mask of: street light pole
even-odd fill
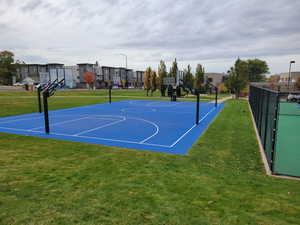
[[[125,57],[126,69],[125,74],[126,72],[126,82],[125,86],[126,88],[128,84],[128,80],[127,67],[127,55],[123,53],[121,53],[119,54]]]
[[[125,57],[126,68],[127,70],[127,55],[123,53],[121,53],[119,54]]]
[[[290,88],[291,74],[291,66],[294,62],[295,64],[295,61],[290,61],[289,70],[288,84],[288,89],[290,92]]]

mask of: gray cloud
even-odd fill
[[[168,61],[176,57],[185,63],[192,62],[218,62],[216,69],[222,68],[221,63],[233,60],[238,56],[267,58],[272,65],[272,56],[276,61],[275,70],[279,70],[278,63],[278,57],[293,57],[300,61],[300,32],[299,28],[300,14],[300,1],[280,0],[254,0],[250,1],[242,0],[217,0],[213,1],[205,0],[163,0],[146,0],[142,1],[134,0],[63,0],[59,1],[45,0],[25,0],[21,6],[15,1],[2,0],[0,4],[0,12],[5,11],[0,16],[0,32],[6,34],[0,36],[1,48],[14,49],[22,57],[31,62],[35,60],[62,60],[66,62],[74,63],[78,60],[84,61],[88,59],[94,60],[98,57],[103,58],[103,63],[114,64],[120,63],[120,58],[116,57],[116,52],[124,52],[129,55],[132,64],[142,69],[152,62],[154,68],[162,57]]]
[[[32,11],[36,9],[41,5],[42,5],[42,1],[40,0],[31,0],[31,1],[24,3],[26,4],[22,6],[21,9],[26,12],[27,11]]]

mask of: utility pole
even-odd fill
[[[123,53],[121,53],[119,54],[125,57],[125,58],[126,72],[125,70],[126,74],[126,80],[125,83],[126,81],[125,88],[128,84],[128,80],[127,67],[128,66],[127,63],[127,55]]]
[[[288,89],[290,93],[290,88],[291,74],[291,65],[295,63],[295,61],[290,61],[289,70],[288,84]]]

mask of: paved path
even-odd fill
[[[232,99],[232,96],[230,96],[220,99],[218,99],[218,103],[221,103],[226,101]],[[209,101],[212,103],[216,102],[215,101],[214,99],[213,101]]]

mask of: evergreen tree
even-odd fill
[[[225,81],[225,86],[235,94],[236,98],[239,98],[240,92],[243,89],[247,86],[248,82],[248,66],[246,61],[243,61],[239,59],[237,59],[233,68],[232,66],[228,72],[228,78],[226,82]]]
[[[155,71],[151,71],[150,81],[151,91],[151,96],[153,96],[153,92],[155,92],[157,88],[157,75]]]
[[[163,60],[161,60],[158,68],[158,88],[160,89],[161,95],[161,96],[165,96],[165,92],[167,88],[166,84],[165,86],[163,82],[163,81],[166,76],[167,78],[167,71],[165,63]]]
[[[192,66],[188,65],[187,69],[184,70],[183,82],[183,86],[186,88],[192,93],[193,91],[194,77],[191,71],[191,67]]]
[[[204,73],[205,75],[204,67],[200,64],[198,64],[196,68],[195,78],[194,85],[194,89],[199,91],[199,89],[200,91],[204,82]]]
[[[172,67],[170,69],[170,75],[169,73],[170,77],[174,77],[175,81],[176,84],[177,79],[176,81],[177,77],[178,67],[176,57],[175,60],[172,64]]]

